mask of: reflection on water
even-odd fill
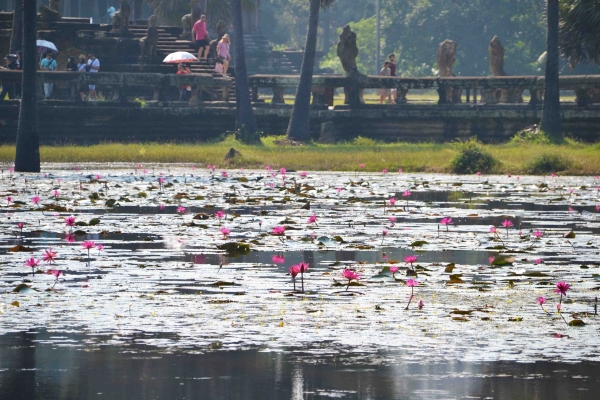
[[[114,337],[41,332],[14,333],[0,336],[0,399],[20,400],[87,399],[135,400],[164,399],[261,399],[424,399],[471,398],[510,399],[596,399],[600,383],[600,364],[586,362],[577,364],[493,362],[478,363],[452,362],[422,364],[412,360],[405,360],[401,353],[368,354],[354,353],[333,357],[314,349],[303,351],[221,351],[199,354],[190,349],[186,351],[147,346],[135,342],[149,335],[142,333]]]

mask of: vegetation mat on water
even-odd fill
[[[219,142],[191,144],[140,143],[136,144],[109,143],[89,146],[42,146],[41,151],[42,162],[69,162],[73,163],[94,162],[115,163],[119,162],[152,163],[195,163],[201,166],[207,164],[232,167],[254,168],[266,165],[297,170],[330,171],[380,171],[384,169],[391,171],[403,170],[409,172],[452,172],[451,161],[460,151],[454,144],[418,143],[395,143],[387,144],[361,139],[350,143],[330,145],[314,144],[299,146],[282,146],[276,144],[278,138],[268,137],[262,139],[262,145],[244,145],[230,138]],[[543,154],[557,154],[575,162],[559,173],[567,175],[600,175],[600,144],[588,145],[570,141],[563,145],[538,144],[532,143],[481,145],[481,149],[500,163],[493,170],[498,173],[524,174],[529,172],[532,155]],[[13,163],[15,151],[14,146],[0,146],[0,162]],[[242,155],[226,163],[222,160],[232,146]],[[365,164],[364,170],[358,167],[361,163]]]

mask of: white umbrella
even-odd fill
[[[36,41],[37,51],[40,53],[46,52],[50,51],[54,53],[59,53],[57,48],[54,43],[44,40],[38,40]]]
[[[165,63],[175,64],[182,63],[191,63],[197,61],[197,58],[192,54],[187,52],[179,51],[180,52],[175,52],[168,55],[163,61]]]

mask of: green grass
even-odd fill
[[[201,144],[165,144],[161,143],[127,144],[110,143],[91,146],[44,146],[40,148],[42,162],[79,163],[89,162],[176,163],[213,164],[224,168],[229,167],[260,168],[269,165],[274,168],[284,167],[288,169],[303,170],[356,171],[360,163],[366,164],[365,171],[380,171],[385,168],[392,172],[400,168],[408,172],[449,172],[451,160],[458,150],[456,145],[449,143],[445,144],[423,143],[419,144],[407,143],[381,144],[368,139],[360,139],[352,143],[332,145],[281,146],[274,144],[276,137],[263,138],[263,146],[243,145],[229,138],[221,142]],[[560,155],[572,160],[572,165],[560,174],[591,175],[600,175],[600,144],[589,145],[568,141],[563,145],[537,144],[522,143],[518,144],[482,145],[484,149],[500,161],[494,172],[499,173],[526,174],[533,155],[539,154]],[[14,146],[0,146],[0,162],[11,164],[15,153]],[[242,158],[230,164],[224,163],[223,156],[232,147],[241,152]]]

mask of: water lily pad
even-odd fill
[[[584,326],[586,325],[585,322],[579,319],[574,319],[568,323],[569,326],[576,327]]]
[[[231,257],[236,257],[249,254],[250,250],[250,245],[243,243],[233,242],[229,242],[221,245],[217,245],[218,249],[226,251],[227,255]]]
[[[8,252],[33,252],[34,250],[34,249],[20,244],[8,249]]]
[[[514,257],[510,256],[509,256],[500,255],[495,257],[491,264],[491,265],[496,266],[512,265],[514,263],[515,259]]]

